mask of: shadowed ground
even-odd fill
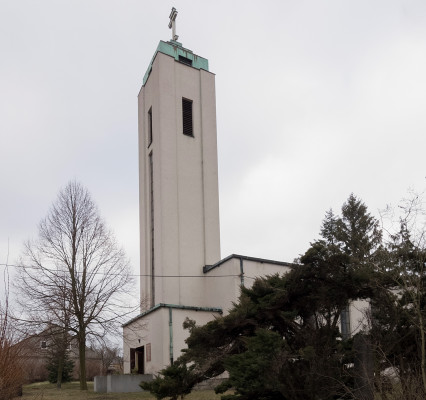
[[[23,386],[23,396],[15,399],[17,400],[21,399],[26,400],[59,400],[84,399],[101,400],[105,399],[112,400],[123,400],[146,399],[155,400],[155,397],[150,394],[145,392],[133,393],[97,393],[93,392],[93,382],[88,382],[89,391],[85,392],[80,391],[79,386],[79,382],[64,383],[61,390],[56,390],[56,384],[52,384],[44,382],[27,385]],[[195,391],[185,398],[189,400],[215,400],[220,399],[221,395],[217,395],[211,390],[205,391]]]

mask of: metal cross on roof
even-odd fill
[[[175,7],[172,8],[169,18],[170,20],[168,27],[172,29],[172,39],[173,41],[177,41],[179,37],[180,36],[176,35],[176,18],[178,13]]]

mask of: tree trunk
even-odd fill
[[[360,400],[374,400],[374,365],[372,348],[371,339],[366,335],[359,334],[354,337],[354,350],[355,354],[354,365],[354,374],[355,372],[354,381],[356,398]]]
[[[423,320],[421,305],[419,304],[418,304],[419,324],[420,331],[421,345],[421,369],[423,388],[423,389],[426,394],[426,354],[425,331],[424,327]]]
[[[56,385],[57,389],[61,389],[62,379],[63,372],[64,366],[64,358],[65,358],[63,353],[62,350],[61,351],[59,354],[58,364],[57,379],[57,383]]]
[[[79,376],[80,384],[80,390],[88,390],[86,378],[86,369],[85,356],[86,356],[85,352],[86,348],[85,343],[85,331],[83,327],[80,332],[78,336],[79,354],[80,378]]]

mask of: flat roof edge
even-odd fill
[[[265,263],[283,266],[292,268],[296,266],[297,266],[297,264],[279,261],[261,258],[241,255],[235,254],[231,254],[231,255],[223,259],[212,265],[205,265],[203,268],[203,273],[207,273],[212,270],[220,266],[228,261],[233,258],[256,262]]]
[[[193,53],[191,50],[182,47],[181,43],[173,41],[167,42],[160,40],[143,78],[143,82],[142,87],[145,85],[150,75],[154,61],[158,52],[172,57],[179,62],[179,56],[183,56],[183,57],[192,61],[191,67],[209,72],[209,66],[208,59],[205,58]]]
[[[161,308],[170,308],[174,309],[187,310],[205,312],[215,312],[220,314],[224,313],[222,309],[217,307],[209,307],[191,306],[172,304],[163,303],[159,303],[150,309],[138,315],[122,325],[123,328],[127,326],[141,318]]]

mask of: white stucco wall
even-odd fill
[[[208,301],[210,306],[219,307],[227,314],[234,303],[238,302],[242,283],[246,287],[251,287],[257,277],[276,274],[286,274],[290,269],[290,267],[282,264],[277,264],[272,261],[243,257],[242,262],[243,275],[241,278],[240,256],[236,256],[229,259],[206,273],[207,278],[205,279],[206,291],[206,301]]]
[[[187,318],[195,320],[197,325],[204,325],[208,322],[214,319],[215,316],[219,316],[221,314],[211,312],[199,311],[183,310],[173,309],[173,349],[174,361],[182,354],[182,349],[187,348],[185,341],[189,334],[188,330],[184,330],[182,327],[184,321]]]
[[[169,342],[168,323],[168,311],[164,309],[160,309],[152,313],[148,314],[145,318],[141,318],[128,325],[123,328],[123,343],[124,373],[130,373],[130,349],[145,346],[149,343],[151,344],[151,361],[146,361],[146,350],[145,353],[145,373],[154,373],[169,363],[169,357],[164,344]]]
[[[351,302],[349,307],[350,323],[350,330],[352,336],[359,332],[359,331],[364,329],[368,329],[368,323],[367,315],[370,309],[370,304],[368,300],[357,300]]]
[[[151,360],[147,360],[147,351],[144,352],[144,373],[149,374],[156,373],[170,364],[170,345],[172,342],[173,359],[176,360],[181,354],[182,349],[186,348],[185,340],[188,336],[189,332],[183,329],[183,324],[187,317],[196,321],[197,325],[203,325],[220,314],[216,312],[207,311],[172,308],[166,306],[157,309],[128,325],[123,328],[123,344],[124,366],[124,373],[130,373],[130,349],[144,346],[146,350],[147,344],[151,344]],[[170,321],[172,329],[172,335],[170,335]],[[170,309],[171,311],[171,321],[170,318]]]

